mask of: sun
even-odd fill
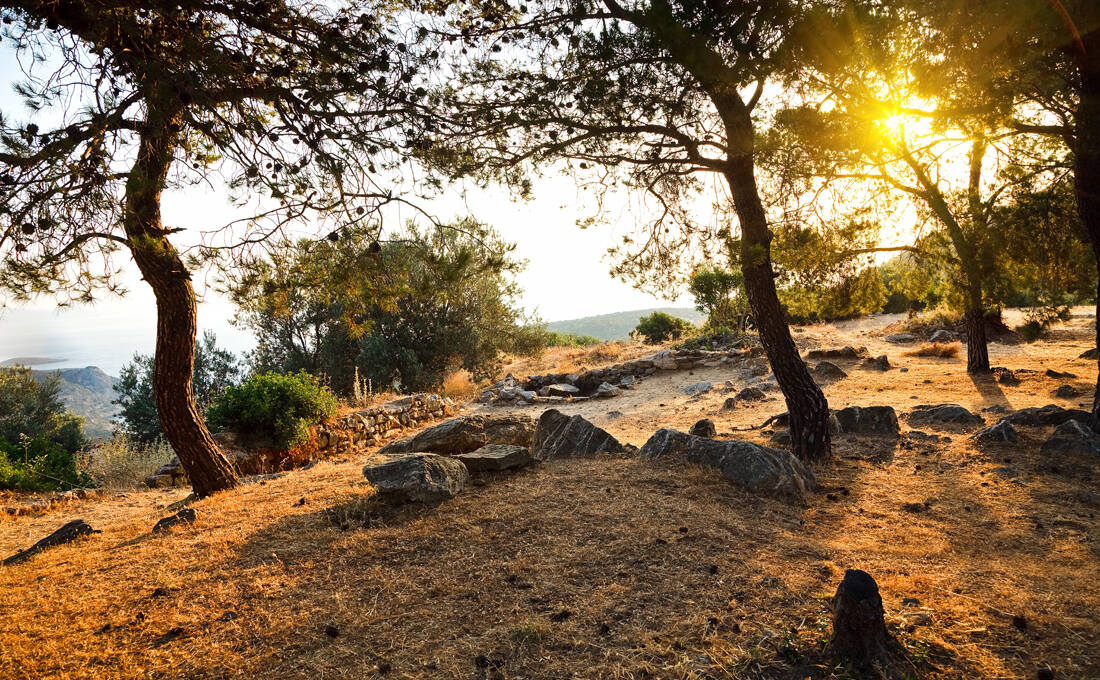
[[[894,114],[879,120],[878,124],[883,134],[892,137],[899,137],[903,135],[905,131],[905,117],[899,114]]]

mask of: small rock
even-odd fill
[[[834,363],[827,361],[821,361],[813,370],[813,376],[820,380],[839,380],[847,377],[847,373]]]
[[[1061,372],[1051,369],[1047,369],[1044,374],[1048,377],[1056,379],[1072,379],[1076,377],[1076,375],[1072,373],[1066,372]]]
[[[330,619],[325,625],[324,630],[325,635],[331,638],[337,638],[340,634],[340,630],[334,621],[335,620]]]
[[[746,387],[739,392],[733,398],[735,402],[748,401],[758,401],[766,398],[766,393],[761,389],[757,387]]]
[[[1100,455],[1100,436],[1084,423],[1077,420],[1068,420],[1057,427],[1053,433],[1041,446],[1041,452],[1048,454],[1055,453],[1069,455]]]
[[[885,371],[889,370],[891,367],[887,355],[882,355],[877,357],[866,359],[862,364],[864,368],[872,370]]]
[[[1089,412],[1077,409],[1066,409],[1054,404],[1041,407],[1031,407],[1019,410],[1003,419],[1017,426],[1041,426],[1060,425],[1070,420],[1079,420],[1086,423],[1092,416]]]
[[[708,381],[700,381],[680,388],[680,391],[693,397],[698,397],[709,392],[713,389],[713,384]]]
[[[956,404],[937,404],[933,405],[916,405],[909,414],[908,419],[911,424],[932,426],[941,425],[979,425],[984,424],[984,418]]]
[[[1048,667],[1038,668],[1036,675],[1037,680],[1055,680],[1055,675],[1053,670]],[[1089,351],[1095,351],[1094,349]],[[1096,358],[1094,357],[1088,357],[1091,358]]]
[[[1019,439],[1017,431],[1011,423],[1005,420],[1001,420],[995,424],[985,428],[974,434],[972,438],[976,443],[983,444],[1014,444],[1018,443]]]
[[[866,407],[850,406],[835,412],[839,432],[853,434],[873,434],[893,436],[897,436],[900,430],[897,416],[895,410],[889,406],[872,406]]]
[[[595,395],[599,398],[609,398],[618,396],[622,393],[621,389],[606,382],[602,382],[598,387]]]
[[[1080,391],[1075,387],[1068,384],[1060,386],[1051,393],[1055,398],[1071,399],[1080,396]]]
[[[196,510],[193,508],[184,508],[173,515],[163,518],[156,522],[152,529],[152,533],[161,533],[175,526],[185,523],[193,523],[196,518]]]
[[[576,396],[580,394],[581,390],[573,385],[565,383],[559,383],[548,386],[548,392],[549,396],[561,396],[563,397]]]
[[[236,612],[231,610],[228,610],[218,617],[218,621],[225,622],[231,621],[240,617]]]
[[[150,648],[159,648],[183,636],[185,631],[182,627],[176,627],[171,629],[151,643]]]
[[[435,503],[454,497],[464,489],[469,479],[469,472],[463,463],[455,459],[428,453],[415,453],[392,458],[384,462],[367,464],[363,469],[363,474],[375,488],[379,499],[386,503],[397,504],[410,502]]]
[[[920,606],[920,601],[918,598],[910,597],[904,597],[901,602],[902,606],[913,607]]]
[[[690,428],[689,433],[690,435],[713,439],[717,434],[715,425],[710,419],[705,418],[698,421]]]
[[[732,410],[736,408],[737,401],[736,397],[730,397],[725,399],[722,406],[722,410]]]
[[[939,329],[934,331],[929,338],[930,342],[935,343],[945,343],[954,342],[958,340],[957,334],[951,331]]]
[[[887,342],[894,344],[905,344],[917,342],[917,338],[915,335],[908,333],[898,333],[894,334],[888,335],[883,339]]]
[[[791,435],[789,430],[785,429],[781,429],[773,432],[769,439],[771,443],[782,446],[788,446],[791,442]]]
[[[824,359],[857,359],[867,355],[867,351],[865,347],[857,348],[849,346],[837,349],[812,350],[806,354],[806,358],[815,360]]]

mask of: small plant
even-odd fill
[[[336,414],[340,405],[336,396],[315,377],[302,371],[296,374],[265,373],[253,376],[240,385],[229,388],[215,399],[208,413],[208,421],[213,429],[228,429],[281,449],[288,449],[308,439],[309,428]]]
[[[663,312],[658,311],[640,319],[638,324],[634,330],[634,334],[642,337],[647,344],[656,344],[681,337],[688,331],[694,328],[691,323]]]
[[[472,379],[470,373],[465,370],[460,370],[450,374],[444,378],[441,390],[441,395],[459,401],[465,401],[471,399],[477,390],[477,386]]]
[[[41,435],[30,437],[23,435],[17,444],[0,440],[0,489],[13,489],[27,491],[53,491],[94,486],[94,481],[77,470],[74,454],[65,450],[59,445]]]
[[[113,438],[79,453],[77,459],[77,467],[81,473],[91,478],[98,486],[114,489],[134,488],[140,486],[145,478],[161,466],[169,462],[174,454],[172,449],[162,438],[146,444],[123,433],[119,433]]]
[[[527,621],[511,628],[510,635],[513,641],[518,644],[539,644],[547,637],[549,632],[546,626],[539,622]]]
[[[1025,342],[1034,342],[1041,339],[1047,335],[1047,328],[1040,320],[1032,320],[1018,326],[1014,329]]]
[[[935,343],[925,344],[915,349],[905,353],[906,356],[925,357],[953,358],[958,356],[960,351],[960,345],[956,343],[947,344]]]

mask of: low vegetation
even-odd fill
[[[68,412],[59,399],[60,382],[57,376],[49,376],[38,382],[28,368],[0,366],[0,489],[14,489],[37,491],[69,489],[88,484],[89,480],[77,470],[76,455],[87,444],[81,419]]]
[[[303,371],[293,374],[263,373],[252,376],[239,385],[232,386],[216,396],[208,412],[208,420],[214,430],[232,430],[246,438],[252,438],[256,443],[269,445],[279,449],[288,449],[308,439],[310,427],[336,415],[339,410],[339,402],[336,396],[315,377]]]
[[[671,340],[678,339],[695,328],[692,324],[679,318],[658,311],[640,319],[633,334],[642,339],[648,344],[657,344]]]
[[[905,352],[905,356],[922,357],[954,358],[960,354],[961,347],[960,343],[926,343],[914,349]]]

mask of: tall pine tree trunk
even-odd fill
[[[1080,100],[1076,114],[1076,138],[1074,174],[1077,209],[1090,240],[1100,272],[1100,30],[1094,30],[1083,36],[1084,53],[1078,55],[1081,80]],[[1097,383],[1092,410],[1094,427],[1100,427],[1100,370],[1098,370]],[[1097,314],[1096,347],[1100,347],[1100,279],[1097,285]]]
[[[990,369],[984,310],[981,303],[981,293],[979,288],[976,294],[972,290],[968,296],[969,300],[965,316],[967,343],[967,371],[971,374],[989,373]]]
[[[726,173],[741,228],[741,264],[748,300],[753,312],[762,345],[785,399],[789,413],[792,453],[804,461],[818,461],[828,458],[831,452],[831,437],[828,426],[829,411],[826,397],[811,376],[796,347],[778,297],[770,254],[771,235],[756,186],[752,157],[747,154],[730,159]]]
[[[196,300],[189,274],[176,250],[169,241],[161,221],[160,198],[173,157],[177,128],[170,120],[162,123],[148,122],[141,131],[138,155],[126,184],[124,227],[136,265],[155,294],[157,313],[157,332],[154,362],[154,388],[159,419],[164,433],[189,476],[194,492],[200,497],[235,486],[237,482],[235,473],[206,428],[193,400],[192,382],[196,337]]]

